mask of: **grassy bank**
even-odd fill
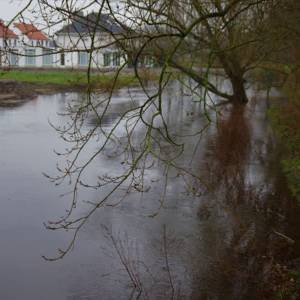
[[[273,125],[283,144],[283,150],[281,164],[284,173],[287,179],[288,185],[294,197],[300,202],[300,85],[297,80],[297,75],[289,77],[283,89],[283,91],[287,99],[283,105],[277,105],[271,108],[269,112],[269,115]]]
[[[0,79],[10,79],[28,83],[35,84],[43,86],[50,85],[55,85],[61,87],[86,87],[88,82],[87,76],[86,72],[74,71],[59,70],[55,71],[33,70],[12,70],[8,71],[0,71]],[[91,82],[93,87],[107,89],[111,87],[114,81],[115,73],[91,73]],[[121,73],[118,78],[117,83],[117,87],[129,86],[137,84],[137,80],[133,74],[129,73]]]

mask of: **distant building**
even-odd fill
[[[112,68],[120,66],[124,61],[124,54],[115,41],[114,37],[121,35],[125,30],[113,19],[107,14],[98,15],[97,13],[92,13],[86,16],[81,13],[76,13],[70,19],[70,23],[66,25],[60,30],[55,33],[57,37],[56,41],[60,55],[59,64],[61,67],[76,68],[87,68],[91,60],[91,68]]]
[[[18,65],[19,40],[18,36],[11,30],[6,26],[2,20],[0,20],[0,66],[7,66],[11,65],[14,66]]]
[[[105,68],[109,69],[116,68],[122,65],[126,60],[127,55],[120,45],[119,38],[130,29],[123,27],[115,20],[107,14],[102,14],[92,13],[85,16],[84,14],[79,12],[71,16],[68,23],[55,34],[56,38],[55,41],[50,38],[33,24],[20,22],[14,24],[9,28],[0,19],[0,67],[4,68],[13,67],[32,68],[36,67],[41,68],[75,68],[73,69],[87,68],[91,61],[91,67],[101,69]]]
[[[55,47],[53,41],[46,36],[43,32],[36,28],[33,24],[19,23],[14,23],[14,30],[18,36],[19,44],[19,54],[18,67],[50,67],[54,66],[56,61],[55,57],[52,53]]]

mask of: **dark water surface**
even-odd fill
[[[65,124],[67,117],[56,114],[64,111],[68,102],[81,98],[79,94],[60,94],[49,96],[41,96],[21,106],[0,109],[0,300],[21,300],[134,299],[142,292],[139,299],[256,299],[257,289],[262,256],[270,256],[273,230],[283,230],[293,236],[293,212],[287,203],[284,208],[277,203],[278,193],[282,199],[287,196],[282,190],[277,168],[271,168],[277,158],[275,143],[266,119],[263,95],[252,93],[252,100],[247,108],[223,108],[217,123],[214,113],[210,113],[213,121],[201,138],[191,137],[185,139],[186,149],[179,163],[200,175],[207,184],[206,188],[175,172],[171,173],[165,193],[166,197],[162,208],[160,201],[164,188],[161,183],[165,177],[163,167],[158,163],[146,172],[150,190],[142,194],[133,191],[119,206],[100,208],[81,231],[74,249],[62,260],[51,262],[43,261],[42,255],[55,256],[57,248],[65,246],[71,237],[70,233],[45,230],[43,223],[63,215],[70,198],[59,196],[72,188],[66,184],[56,186],[43,177],[42,172],[55,173],[56,158],[52,149],[62,150],[67,146],[49,124],[49,120],[56,125]],[[206,124],[200,104],[193,102],[179,89],[172,89],[165,96],[164,106],[173,132],[183,135],[194,133]],[[120,159],[102,155],[97,159],[84,177],[92,181],[100,173],[115,173],[121,168]],[[105,126],[112,126],[119,114],[131,105],[126,90],[122,90],[114,95],[112,108],[105,119]],[[101,198],[101,191],[87,190],[81,194],[83,200],[96,201]],[[142,92],[133,89],[131,95],[136,103],[143,100]],[[87,158],[97,147],[96,140],[89,148],[82,159]],[[82,213],[90,207],[82,202],[78,209]],[[134,290],[129,272],[139,285]],[[288,218],[292,224],[291,229],[283,226]],[[117,193],[112,201],[117,201],[121,193]],[[91,118],[87,128],[94,123]],[[163,151],[172,151],[166,146]],[[122,135],[122,128],[117,131]]]

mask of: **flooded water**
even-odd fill
[[[246,108],[220,107],[218,119],[214,111],[208,111],[212,122],[207,124],[207,119],[203,117],[203,107],[197,102],[193,102],[183,89],[176,86],[166,92],[163,106],[172,135],[181,136],[185,144],[184,154],[177,160],[180,169],[170,169],[166,175],[166,166],[156,161],[145,172],[147,190],[143,192],[121,190],[115,193],[108,204],[96,211],[80,231],[74,247],[62,260],[51,262],[43,260],[42,256],[52,257],[57,254],[57,249],[65,247],[73,236],[71,232],[45,230],[43,223],[61,217],[70,206],[70,195],[60,196],[71,191],[73,187],[66,182],[56,186],[41,173],[56,174],[56,162],[64,159],[56,156],[53,149],[61,153],[68,145],[49,124],[65,125],[69,118],[64,114],[69,103],[80,101],[82,96],[74,93],[64,93],[48,96],[41,96],[18,107],[0,107],[0,266],[0,299],[10,300],[21,299],[65,300],[102,299],[257,299],[264,263],[275,255],[272,244],[276,238],[274,231],[285,233],[294,238],[297,224],[278,170],[276,144],[266,118],[266,110],[263,95],[250,90],[251,101]],[[124,88],[113,96],[112,105],[103,122],[104,128],[110,129],[123,111],[145,100],[142,91],[133,88],[129,93]],[[114,174],[122,171],[122,156],[110,155],[116,150],[108,147],[105,152],[97,157],[84,175],[85,182],[95,182],[96,177],[105,174]],[[92,207],[88,202],[95,202],[103,197],[105,189],[82,189],[76,213],[83,215]],[[94,139],[80,158],[83,162],[99,148],[99,140]],[[172,147],[162,142],[160,152],[167,156],[173,153]],[[96,122],[90,117],[83,130],[89,130]],[[186,169],[200,177],[200,182],[181,170]],[[142,127],[134,138],[139,142],[143,132]],[[121,139],[125,135],[121,125],[117,132]],[[193,135],[207,125],[206,129],[201,135]],[[281,250],[290,251],[283,241]]]

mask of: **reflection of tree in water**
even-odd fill
[[[245,106],[234,106],[229,112],[228,116],[222,116],[219,120],[217,126],[217,133],[215,139],[211,142],[212,154],[214,160],[210,171],[214,175],[213,186],[219,186],[220,184],[224,186],[224,191],[226,196],[226,200],[238,200],[246,190],[245,181],[247,162],[251,148],[250,138],[251,138],[250,126],[247,122],[245,115]]]
[[[199,275],[198,281],[208,289],[194,292],[192,299],[253,299],[260,277],[256,275],[261,273],[261,258],[266,249],[266,240],[269,234],[266,230],[265,216],[255,210],[256,201],[262,201],[262,195],[257,187],[252,184],[250,178],[250,166],[253,162],[253,142],[255,138],[251,126],[252,116],[244,106],[235,106],[223,111],[218,121],[215,136],[208,143],[209,150],[207,155],[208,161],[205,165],[205,172],[207,172],[210,183],[210,190],[205,196],[200,206],[198,214],[202,222],[203,250],[210,261],[210,272]]]
[[[164,292],[162,299],[173,298],[172,294],[180,288],[180,282],[188,288],[181,293],[188,295],[189,291],[190,278],[196,287],[191,299],[245,299],[253,285],[257,286],[257,282],[252,285],[253,274],[259,273],[259,256],[265,252],[267,234],[263,214],[259,214],[255,211],[254,206],[261,196],[249,178],[250,168],[254,157],[253,139],[258,139],[253,132],[254,119],[249,109],[241,106],[235,106],[223,110],[216,127],[212,126],[201,135],[200,143],[197,151],[193,152],[193,147],[196,142],[194,136],[188,136],[192,132],[197,132],[206,125],[205,120],[201,119],[201,106],[197,103],[185,101],[183,93],[174,88],[169,90],[163,103],[166,119],[171,132],[179,139],[184,135],[186,143],[185,152],[177,161],[179,167],[171,171],[165,171],[163,162],[158,163],[153,173],[149,172],[153,165],[144,169],[148,174],[143,197],[150,199],[152,190],[156,197],[161,194],[158,205],[152,201],[147,201],[147,207],[152,213],[151,217],[157,216],[160,211],[163,215],[172,204],[176,209],[163,217],[162,223],[178,228],[178,236],[186,239],[185,247],[175,247],[176,253],[172,254],[172,247],[163,247],[163,251],[156,256],[161,258],[158,267],[159,280],[147,279],[147,272],[143,269],[139,278],[130,279],[130,275],[136,276],[136,269],[130,269],[125,275],[126,283],[129,278],[134,287],[133,292],[139,294],[142,286],[148,290],[153,299],[158,299],[153,289],[147,287],[148,283],[152,283],[156,290]],[[204,159],[199,176],[210,183],[207,193],[200,197],[201,204],[198,215],[201,222],[199,226],[195,211],[192,206],[184,207],[183,198],[193,201],[196,197],[182,196],[183,185],[182,181],[188,177],[184,172],[190,170],[199,172],[194,163],[199,154]],[[151,150],[159,154],[161,158],[169,158],[176,148],[163,140],[156,134],[152,134],[156,141]],[[107,125],[115,121],[113,113],[117,114],[127,109],[129,105],[137,103],[132,101],[122,102],[118,101],[113,103],[109,112],[109,120],[101,120]],[[114,258],[117,263],[121,258],[134,263],[138,258],[130,251],[130,256],[121,254],[119,258]],[[140,140],[139,136],[143,129],[137,127],[137,132],[132,137],[133,145],[138,145]],[[122,217],[118,217],[117,224],[121,224],[125,229],[129,223],[121,212]],[[154,274],[157,267],[142,261]],[[162,267],[170,262],[170,269],[166,268],[162,273]],[[181,271],[181,266],[185,267],[188,260],[186,271],[187,275]],[[186,230],[179,230],[184,227],[184,222],[190,224]],[[138,185],[133,185],[137,191],[142,191]],[[158,178],[165,178],[160,182],[156,183]],[[133,193],[124,193],[133,198]],[[123,247],[121,242],[114,247]],[[95,121],[90,117],[90,125]],[[204,186],[196,196],[200,196]],[[197,240],[193,241],[192,232]],[[166,261],[166,249],[168,250],[167,257],[168,263]],[[138,206],[131,206],[135,211]],[[196,225],[191,221],[196,218]],[[158,245],[165,244],[158,240]],[[118,132],[122,138],[123,131]],[[205,152],[207,143],[209,151]],[[263,134],[263,140],[268,135]],[[145,231],[145,236],[151,231]],[[152,188],[148,193],[150,184]],[[179,257],[184,253],[184,258]]]

